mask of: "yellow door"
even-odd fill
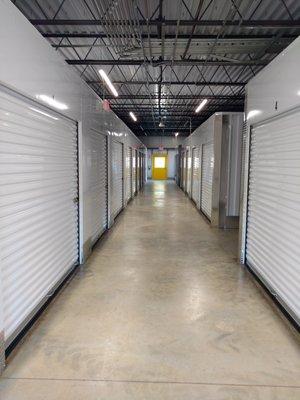
[[[167,154],[153,154],[152,159],[152,179],[155,180],[166,180],[167,178]]]

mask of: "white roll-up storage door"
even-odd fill
[[[137,189],[137,184],[136,186],[137,180],[136,171],[136,153],[137,153],[135,149],[133,149],[132,152],[132,187],[133,197],[136,193]]]
[[[192,156],[190,148],[187,152],[187,173],[186,190],[188,195],[191,196],[191,189],[192,171]]]
[[[117,216],[123,207],[123,144],[117,141],[113,140],[112,143],[112,195],[111,199],[112,203],[112,214],[113,218]]]
[[[191,196],[195,203],[199,206],[200,188],[200,165],[199,148],[193,148],[192,151],[192,191]]]
[[[300,248],[299,244],[300,230],[300,110],[259,126],[252,129],[251,138],[248,209],[247,237],[246,244],[246,260],[248,265],[257,273],[295,319],[300,323]]]
[[[0,162],[1,166],[0,183],[1,192],[0,199],[0,237],[1,249],[0,258],[2,274],[4,329],[6,345],[10,344],[59,283],[78,262],[78,197],[77,132],[76,124],[45,108],[18,97],[0,91]]]
[[[126,200],[129,201],[132,197],[132,149],[131,147],[127,147],[126,158],[125,162],[126,172],[126,181],[125,185],[126,191]]]
[[[184,151],[183,154],[183,170],[182,177],[183,175],[182,186],[183,190],[186,191],[186,178],[187,172],[186,163],[187,165],[186,151]]]
[[[137,159],[136,157],[137,165],[137,170],[136,168],[137,174],[137,191],[139,191],[141,187],[140,177],[141,169],[140,164],[141,162],[140,153],[141,152],[137,151]]]
[[[91,129],[89,133],[89,137],[91,141],[91,179],[91,207],[92,209],[91,230],[92,228],[91,237],[93,245],[105,230],[106,230],[108,222],[107,207],[107,192],[108,188],[107,181],[107,137],[99,132]]]
[[[187,181],[188,171],[187,173],[188,169],[187,167],[188,163],[188,153],[189,152],[185,151],[184,156],[184,190],[186,193],[187,189]]]
[[[201,211],[211,220],[212,206],[212,187],[213,181],[214,159],[214,147],[213,142],[210,143],[206,143],[202,145],[202,157],[201,180],[201,200],[200,198],[201,206]]]

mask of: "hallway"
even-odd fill
[[[114,227],[99,243],[86,264],[61,291],[21,343],[10,356],[0,384],[0,398],[4,400],[69,399],[75,400],[190,399],[220,400],[229,399],[284,399],[295,400],[300,398],[300,347],[299,338],[288,325],[247,272],[237,264],[237,232],[212,229],[174,182],[148,182],[143,191],[118,218]]]

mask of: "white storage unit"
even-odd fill
[[[250,159],[247,226],[246,249],[246,262],[260,277],[299,323],[300,319],[300,249],[299,244],[300,228],[300,114],[299,108],[298,110],[253,127],[250,139]]]
[[[139,191],[141,187],[141,155],[139,151],[137,151],[137,156],[136,160],[137,164],[136,168],[137,176],[136,174],[137,184],[137,191]]]
[[[137,163],[136,159],[137,155],[137,151],[134,149],[132,151],[132,185],[133,197],[136,194],[137,190],[137,172],[136,163]]]
[[[78,250],[78,186],[77,127],[75,123],[47,109],[25,99],[0,91],[0,144],[1,148],[0,161],[1,165],[0,186],[1,193],[0,200],[0,234],[1,248],[2,294],[4,317],[4,331],[7,346],[12,341],[59,283],[79,261]]]
[[[185,189],[185,161],[186,163],[185,158],[185,152],[183,149],[181,152],[181,187],[184,191]]]
[[[214,161],[214,147],[213,142],[209,143],[202,144],[202,157],[201,180],[201,211],[211,220],[212,208],[212,187],[213,183]]]
[[[93,245],[105,230],[106,230],[108,222],[108,209],[107,205],[108,177],[107,170],[108,166],[107,157],[107,137],[93,129],[90,130],[91,149],[91,205],[93,212],[92,211],[91,229],[92,227],[91,239]]]
[[[192,183],[191,196],[195,203],[199,206],[200,202],[200,149],[196,147],[192,149]]]
[[[187,189],[187,171],[188,157],[188,153],[186,150],[184,153],[184,166],[183,179],[184,177],[183,182],[183,188],[186,193]]]
[[[132,149],[131,147],[127,147],[126,157],[125,162],[126,178],[125,187],[126,191],[125,196],[127,203],[132,197]]]
[[[112,212],[112,217],[115,218],[123,208],[123,144],[113,139],[112,144],[112,177],[111,175],[112,181],[111,206]]]
[[[186,191],[189,196],[191,196],[191,186],[192,168],[192,157],[191,150],[192,149],[188,148],[187,153],[187,161],[186,165],[187,169],[186,174]]]

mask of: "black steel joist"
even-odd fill
[[[241,60],[223,61],[199,59],[171,60],[165,60],[149,61],[128,59],[124,59],[114,60],[115,59],[107,60],[83,59],[80,60],[68,59],[65,61],[70,65],[100,65],[133,66],[150,65],[154,67],[165,66],[193,66],[191,65],[200,66],[219,66],[223,67],[234,66],[250,66],[254,65],[263,66],[268,64],[268,60],[257,60],[253,59],[245,60]]]
[[[161,95],[161,100],[195,100],[199,99],[200,100],[206,98],[204,99],[217,100],[243,100],[244,98],[243,96],[227,95],[181,95],[165,96]],[[136,99],[141,100],[145,100],[149,99],[149,96],[145,94],[134,94],[132,95],[119,95],[117,98],[111,95],[107,95],[106,98],[109,99],[118,101],[121,100]]]
[[[221,27],[231,27],[248,28],[250,29],[259,27],[262,28],[274,29],[289,28],[300,28],[300,20],[233,20],[204,20],[191,19],[187,20],[180,20],[180,26],[184,26]],[[108,23],[104,20],[94,19],[31,19],[30,22],[36,26],[89,26],[93,25],[104,26]],[[139,20],[139,26],[177,26],[177,20],[158,18],[159,19],[145,20]],[[130,26],[133,21],[125,20],[119,20],[119,26]]]
[[[41,33],[46,38],[87,38],[102,38],[104,39],[108,37],[107,33],[89,32],[79,32],[75,31],[71,32],[66,31],[64,32],[51,32]],[[275,35],[267,34],[223,34],[222,39],[234,40],[238,40],[242,41],[245,40],[250,39],[257,40],[255,39],[264,40],[268,40],[272,39]],[[194,34],[192,40],[202,40],[213,41],[218,39],[218,35],[208,34]],[[152,33],[148,34],[143,33],[141,36],[142,39],[157,39],[157,35]],[[287,39],[294,40],[299,35],[289,34],[284,34],[279,37],[282,39]],[[186,34],[178,34],[176,39],[189,39],[190,35]],[[165,34],[165,39],[175,39],[175,34]]]
[[[157,81],[139,81],[135,80],[131,81],[119,81],[115,80],[113,83],[117,85],[148,85],[146,84],[152,85],[173,86],[184,85],[207,86],[207,85],[212,86],[225,86],[240,87],[244,87],[246,84],[246,82],[241,82],[219,81],[200,82],[186,81],[165,81],[161,82]],[[103,85],[105,84],[101,81],[87,81],[88,84],[92,84]]]

